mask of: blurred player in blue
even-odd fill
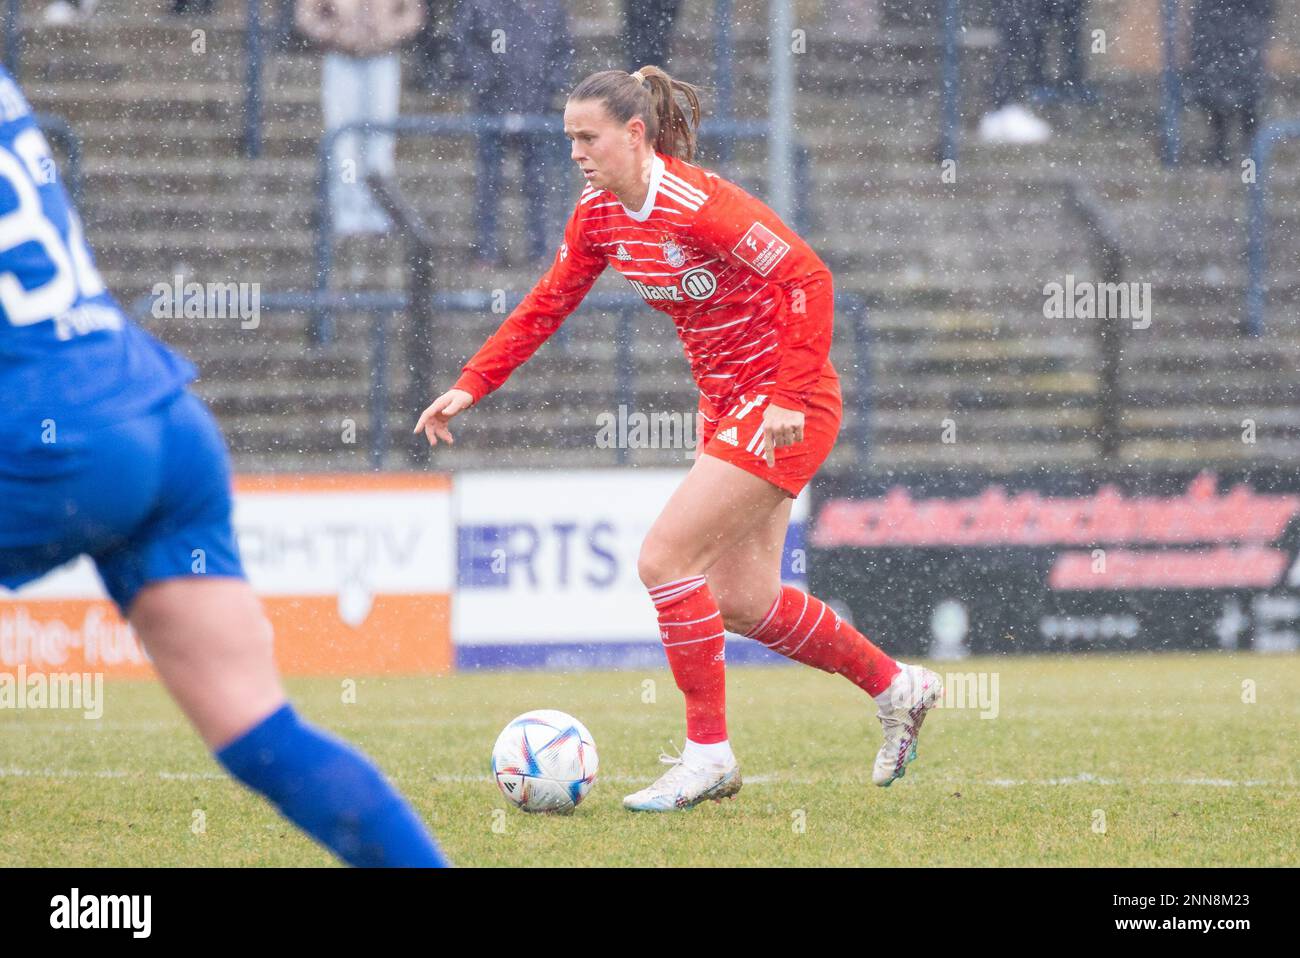
[[[271,801],[287,818],[350,865],[435,866],[445,864],[436,844],[412,809],[365,756],[300,719],[289,703],[273,662],[271,628],[243,572],[231,524],[230,466],[222,437],[209,410],[185,388],[196,374],[192,365],[125,319],[97,272],[78,218],[58,180],[47,144],[13,78],[0,66],[0,587],[15,588],[84,553],[93,559],[107,591],[131,623],[166,686],[218,760],[233,776]]]

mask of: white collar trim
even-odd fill
[[[650,173],[647,196],[640,210],[634,212],[623,206],[625,213],[634,221],[643,222],[647,219],[653,210],[661,177],[665,167],[664,161],[656,151],[653,159]]]

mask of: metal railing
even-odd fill
[[[367,406],[370,424],[369,463],[375,469],[381,468],[387,451],[389,439],[387,418],[389,401],[388,358],[389,322],[394,315],[407,312],[407,300],[403,294],[362,292],[334,293],[323,296],[310,292],[291,291],[260,295],[258,306],[260,312],[313,312],[318,310],[343,311],[368,314],[374,317],[371,329]],[[150,313],[154,302],[153,295],[145,295],[131,302],[129,314],[138,321]]]
[[[1251,146],[1255,177],[1249,188],[1248,199],[1247,283],[1245,304],[1244,331],[1247,335],[1258,336],[1262,332],[1267,306],[1268,287],[1267,280],[1268,258],[1268,167],[1273,149],[1283,141],[1300,137],[1300,119],[1270,123],[1258,131]]]
[[[435,363],[434,306],[436,238],[419,213],[403,194],[395,180],[373,171],[366,178],[369,188],[403,235],[406,242],[406,268],[408,295],[407,321],[405,325],[406,361],[410,372],[406,404],[409,409],[421,409],[429,400],[432,389],[433,368]]]
[[[943,0],[941,75],[941,114],[938,152],[941,159],[957,159],[960,140],[960,86],[962,0]],[[1162,158],[1166,165],[1176,165],[1181,154],[1181,75],[1177,61],[1177,33],[1179,0],[1161,0],[1162,50]],[[264,101],[262,78],[266,35],[262,23],[261,0],[248,0],[247,11],[243,147],[246,157],[255,158],[261,156]],[[715,0],[715,66],[714,79],[718,117],[725,120],[731,116],[734,51],[731,35],[731,0]],[[4,61],[13,77],[20,78],[22,49],[21,0],[6,0],[5,45]],[[282,14],[275,25],[278,38],[288,27]],[[728,161],[729,142],[725,142],[720,161]]]
[[[1181,160],[1181,116],[1183,105],[1180,67],[1178,61],[1179,0],[1162,0],[1160,9],[1162,41],[1162,146],[1161,159],[1164,166],[1176,166]]]
[[[636,325],[638,318],[644,319],[647,306],[642,298],[633,294],[592,293],[585,297],[579,309],[562,324],[554,337],[558,348],[566,354],[572,350],[571,337],[565,330],[574,317],[586,309],[615,314],[615,404],[631,409],[636,405],[637,386],[636,341]],[[870,440],[871,386],[870,339],[866,299],[855,294],[836,293],[835,310],[849,319],[853,337],[854,370],[852,374],[854,406],[845,431],[858,453],[858,464],[864,463]],[[433,297],[435,307],[441,311],[488,312],[493,306],[492,297],[484,291],[465,291]],[[627,465],[630,451],[621,446],[615,450],[618,465]],[[514,297],[505,304],[507,315],[523,297]],[[428,396],[425,403],[436,397]]]
[[[263,37],[261,21],[260,0],[248,0],[247,26],[245,33],[246,63],[246,79],[243,144],[245,156],[249,158],[257,158],[261,156],[263,99],[262,81]]]
[[[941,65],[941,122],[938,155],[939,162],[958,159],[960,132],[960,94],[959,90],[961,53],[960,40],[962,13],[961,0],[944,0]]]
[[[523,297],[515,296],[513,303],[497,303],[483,293],[452,300],[437,297],[433,291],[433,266],[436,256],[435,232],[429,228],[394,180],[371,172],[366,183],[405,238],[409,295],[406,328],[406,363],[410,371],[406,404],[412,410],[422,409],[433,397],[432,368],[435,362],[433,316],[440,303],[455,302],[481,310],[495,306],[497,310],[513,309]],[[637,296],[601,294],[584,298],[584,302],[616,312],[616,377],[620,405],[631,406],[635,397],[634,318],[643,302]],[[854,363],[861,402],[870,403],[869,329],[866,322],[866,301],[861,297],[850,294],[838,296],[837,303],[849,314],[853,329]],[[853,416],[851,427],[859,449],[865,449],[869,436],[869,416]],[[561,352],[569,353],[571,324],[562,322],[553,336]],[[626,450],[619,448],[618,463],[626,463]]]
[[[388,373],[391,319],[396,315],[409,315],[413,301],[403,293],[363,292],[321,294],[304,290],[262,294],[258,306],[265,313],[285,312],[312,313],[322,310],[369,314],[375,318],[371,326],[367,402],[370,429],[368,459],[374,469],[382,468],[389,449],[391,389]],[[644,314],[645,302],[634,294],[589,294],[567,322],[586,311],[615,312],[615,402],[631,409],[636,403],[637,379],[635,322],[638,313]],[[870,437],[871,387],[870,342],[866,300],[859,295],[836,293],[836,309],[849,317],[854,338],[854,405],[845,432],[857,450],[857,463],[865,463]],[[468,290],[433,295],[431,307],[439,313],[492,311],[494,298],[484,291]],[[149,314],[155,297],[145,295],[132,302],[129,313],[138,320]],[[407,417],[412,423],[433,395],[413,403],[407,395]],[[423,462],[422,438],[408,447],[407,458],[413,462]],[[560,335],[563,325],[554,337],[557,347],[566,354],[571,350],[570,336]],[[620,446],[614,454],[618,465],[627,465],[629,450]],[[518,302],[509,302],[511,310]]]
[[[1127,257],[1122,247],[1119,230],[1110,215],[1081,181],[1072,178],[1057,182],[1057,186],[1064,191],[1066,208],[1075,216],[1089,238],[1094,265],[1098,268],[1102,283],[1121,284],[1127,265]],[[1120,416],[1119,411],[1121,342],[1119,317],[1108,316],[1098,319],[1095,328],[1100,358],[1098,377],[1100,392],[1098,399],[1098,418],[1094,435],[1100,455],[1104,458],[1114,457],[1120,448]]]
[[[261,156],[264,99],[262,88],[262,79],[265,42],[260,0],[247,0],[247,28],[245,32],[246,74],[243,145],[246,157],[255,158]],[[716,116],[722,119],[730,118],[732,107],[732,75],[734,71],[734,49],[731,36],[732,0],[714,0],[714,40],[715,62],[714,82],[717,90]],[[286,18],[282,9],[281,15],[276,18],[275,31],[277,45],[282,45],[292,24]],[[17,10],[19,0],[7,0],[11,10]],[[10,16],[10,22],[17,23],[17,16]],[[6,61],[10,54],[7,46]]]
[[[21,0],[7,0],[5,8],[4,49],[4,62],[6,67],[15,80],[20,80],[22,65],[22,41]]]
[[[350,133],[364,135],[372,133],[432,137],[461,137],[489,131],[562,134],[562,122],[559,116],[529,115],[486,116],[460,115],[435,115],[431,116],[406,116],[389,123],[379,124],[356,122],[337,127],[324,135],[318,145],[314,250],[315,289],[320,295],[328,291],[333,267],[333,225],[329,191],[335,147],[339,138]],[[731,144],[739,140],[761,140],[767,136],[768,126],[762,121],[713,120],[707,130],[701,130],[701,143],[706,144],[716,141]],[[810,194],[808,180],[810,163],[808,150],[801,145],[796,151],[797,204],[794,226],[798,232],[807,232],[809,225],[809,206],[802,199]],[[332,337],[332,327],[328,315],[320,315],[313,323],[313,341],[326,344]]]

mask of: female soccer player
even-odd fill
[[[668,811],[735,794],[741,786],[739,767],[728,742],[725,715],[724,629],[750,637],[793,660],[845,676],[875,699],[885,735],[872,772],[876,785],[888,786],[915,755],[918,731],[942,689],[937,674],[897,663],[816,598],[780,582],[781,554],[793,501],[826,458],[838,433],[842,411],[838,377],[829,360],[833,314],[832,275],[815,253],[764,204],[716,174],[692,164],[700,115],[698,90],[649,65],[632,74],[612,69],[587,76],[569,96],[563,118],[572,156],[587,180],[552,266],[468,364],[454,386],[425,409],[417,424],[432,445],[453,440],[447,422],[494,390],[548,338],[611,263],[653,307],[672,316],[699,388],[700,449],[692,468],[654,523],[639,553],[638,572],[657,610],[661,637],[676,683],[686,699],[687,743],[680,758],[662,757],[671,767],[657,782],[623,800],[629,810]]]
[[[79,220],[53,170],[48,147],[12,77],[0,66],[0,398],[0,587],[15,588],[84,553],[92,557],[108,593],[131,623],[165,685],[226,770],[268,799],[290,820],[345,861],[353,865],[438,866],[445,862],[418,817],[367,758],[300,719],[287,700],[273,661],[271,629],[243,573],[231,524],[230,467],[222,437],[208,409],[185,388],[196,374],[191,364],[127,321],[95,269]]]

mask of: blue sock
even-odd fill
[[[266,797],[290,820],[350,865],[366,867],[445,867],[447,863],[429,832],[408,804],[365,756],[341,741],[300,720],[288,702],[249,731],[216,753],[216,758],[238,780]]]

